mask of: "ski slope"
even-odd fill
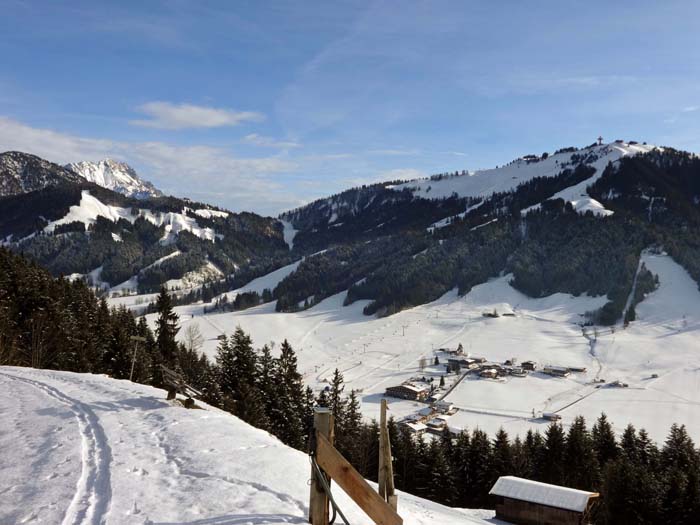
[[[535,360],[540,366],[549,365],[584,367],[588,371],[560,379],[537,372],[524,378],[508,377],[503,380],[464,379],[446,398],[461,409],[448,423],[452,428],[481,428],[491,433],[502,427],[514,434],[522,434],[531,428],[544,428],[547,423],[540,417],[543,412],[558,412],[566,425],[579,414],[595,420],[604,410],[620,431],[630,422],[649,431],[654,439],[663,441],[672,422],[685,423],[694,437],[700,439],[700,370],[696,370],[700,344],[700,291],[690,276],[667,255],[643,254],[643,262],[660,278],[660,287],[637,307],[638,319],[629,326],[582,330],[585,313],[602,307],[607,298],[556,294],[535,300],[511,288],[507,274],[478,286],[462,298],[453,290],[435,302],[407,310],[387,318],[368,317],[362,313],[366,300],[343,307],[345,293],[336,294],[308,310],[294,313],[277,313],[273,302],[243,311],[202,315],[203,304],[178,307],[183,335],[190,324],[196,324],[205,338],[203,351],[214,358],[220,334],[231,334],[238,325],[251,334],[257,347],[269,342],[278,346],[286,337],[298,353],[299,366],[306,383],[318,391],[327,385],[336,367],[343,373],[348,389],[359,390],[364,415],[369,418],[378,416],[379,402],[386,388],[412,379],[444,376],[446,355],[434,351],[462,343],[466,352],[502,364],[506,359]],[[426,407],[422,403],[391,399],[391,413],[397,420]],[[293,264],[249,284],[245,289],[268,287],[293,270]],[[598,387],[596,379],[627,382],[630,388]],[[481,314],[495,310],[515,313],[513,317],[486,318]],[[458,378],[453,375],[447,377],[447,390]],[[442,363],[432,365],[436,354]],[[152,326],[156,315],[147,316]]]
[[[245,525],[307,523],[310,467],[306,454],[289,448],[267,433],[251,427],[231,415],[204,405],[204,410],[188,410],[166,401],[163,390],[100,376],[0,366],[0,409],[4,422],[0,429],[0,472],[0,524],[30,523],[154,525],[177,524]],[[407,525],[494,523],[493,512],[452,509],[404,494],[399,494],[399,512]],[[370,520],[336,487],[335,496],[351,523],[366,523]]]

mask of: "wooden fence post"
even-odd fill
[[[312,465],[311,472],[310,503],[309,508],[309,522],[313,525],[328,525],[329,521],[329,517],[328,498],[320,482],[317,478],[317,474]],[[334,441],[333,418],[331,411],[325,407],[318,407],[314,409],[314,432],[323,435],[332,445]],[[317,440],[312,438],[312,443],[317,447]],[[329,487],[331,482],[327,477]],[[316,450],[314,450],[314,455],[316,455]]]

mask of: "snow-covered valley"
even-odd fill
[[[0,410],[4,422],[0,429],[0,472],[0,493],[4,499],[0,509],[0,524],[32,523],[161,525],[170,524],[252,525],[307,523],[310,467],[305,453],[288,448],[271,435],[250,426],[228,413],[203,405],[204,410],[190,410],[166,401],[164,390],[101,376],[0,366]],[[399,511],[407,525],[493,523],[493,512],[452,509],[405,494],[399,494]],[[355,524],[367,519],[348,497],[336,490],[336,497],[349,519]]]
[[[220,334],[231,334],[238,325],[251,334],[256,345],[288,339],[296,350],[305,382],[318,391],[325,387],[336,367],[343,373],[348,388],[360,391],[363,412],[367,418],[377,417],[379,402],[386,388],[423,376],[438,378],[445,373],[446,354],[436,350],[463,345],[465,352],[498,363],[514,358],[521,362],[532,359],[541,366],[556,365],[587,369],[563,379],[535,372],[527,376],[491,380],[468,376],[445,398],[461,409],[447,424],[453,428],[480,428],[492,434],[502,426],[510,433],[523,435],[529,428],[544,429],[548,422],[541,418],[543,412],[557,412],[567,425],[579,414],[592,421],[605,411],[620,432],[629,423],[646,428],[654,439],[662,442],[673,422],[686,424],[693,437],[700,437],[700,373],[695,365],[700,349],[697,338],[700,327],[700,292],[691,277],[667,255],[644,252],[642,260],[651,271],[659,276],[660,286],[637,307],[637,319],[626,328],[621,325],[611,328],[580,327],[586,312],[602,307],[607,298],[557,294],[533,300],[510,287],[508,274],[478,286],[462,298],[454,291],[433,302],[382,319],[363,315],[364,300],[343,307],[344,293],[338,294],[303,312],[277,313],[273,302],[243,311],[203,314],[204,304],[176,307],[184,335],[189,325],[196,325],[204,336],[203,352],[214,358]],[[296,263],[254,281],[238,291],[259,290],[273,286],[296,268]],[[419,402],[390,399],[391,414],[399,420],[427,406]],[[153,296],[131,296],[109,300],[136,309],[142,308]],[[482,315],[495,309],[503,312],[512,310],[515,315],[489,318]],[[442,394],[460,377],[450,374]],[[628,384],[628,388],[610,386],[617,381]],[[436,354],[442,362],[437,366],[432,363]],[[147,318],[154,324],[154,313]],[[229,292],[230,299],[238,292]]]

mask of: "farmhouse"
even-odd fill
[[[442,413],[446,413],[451,411],[454,407],[453,403],[443,400],[439,400],[434,403],[434,405],[435,409]]]
[[[568,367],[554,366],[548,365],[543,368],[543,372],[550,375],[560,377],[568,377],[571,372]]]
[[[492,488],[489,494],[495,497],[496,518],[515,524],[526,525],[583,525],[589,523],[591,508],[600,494],[548,484],[511,476],[501,476]]]
[[[418,435],[422,434],[426,431],[427,427],[425,424],[418,422],[408,422],[410,423],[405,423],[405,427],[409,430],[411,434]]]
[[[423,400],[429,395],[429,390],[427,386],[418,386],[408,383],[404,383],[404,384],[387,388],[385,392],[387,396],[411,400]]]
[[[489,378],[494,379],[498,377],[499,373],[497,369],[493,368],[486,368],[479,373],[480,377],[485,378]]]
[[[529,371],[533,371],[536,369],[537,363],[534,361],[529,360],[522,363],[522,365],[521,365],[523,369]]]
[[[462,368],[468,369],[472,369],[476,367],[480,361],[476,360],[481,358],[448,358],[447,372],[460,372]]]

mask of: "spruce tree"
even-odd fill
[[[545,433],[543,450],[538,459],[538,470],[541,474],[542,480],[547,483],[559,485],[564,485],[566,474],[566,468],[565,464],[566,456],[566,450],[565,435],[562,426],[556,422],[552,422],[548,427]]]
[[[491,488],[492,472],[492,463],[493,459],[491,443],[486,433],[477,429],[472,432],[468,462],[470,474],[469,484],[470,500],[470,507],[479,508],[483,508],[488,505],[488,492]]]
[[[176,336],[179,330],[179,317],[174,311],[171,296],[164,287],[162,287],[156,301],[155,309],[158,315],[156,322],[156,341],[158,350],[162,359],[163,364],[170,368],[176,368],[177,349]]]
[[[493,463],[492,461],[493,471],[491,481],[494,482],[501,476],[513,475],[513,458],[511,446],[509,440],[508,435],[501,427],[497,432],[493,444]]]
[[[286,444],[301,450],[305,444],[304,426],[305,392],[302,382],[302,378],[297,369],[297,362],[296,355],[286,339],[282,344],[277,362],[275,381],[278,387],[278,398],[279,402],[275,408],[276,412],[271,418],[274,423],[273,432]]]
[[[619,448],[616,440],[615,433],[606,415],[602,413],[591,430],[591,436],[599,465],[603,466],[609,462],[617,458],[619,453]]]
[[[565,482],[567,486],[583,490],[593,490],[597,488],[599,483],[599,465],[592,439],[586,427],[585,420],[582,416],[577,416],[570,428],[566,439],[565,452]]]

